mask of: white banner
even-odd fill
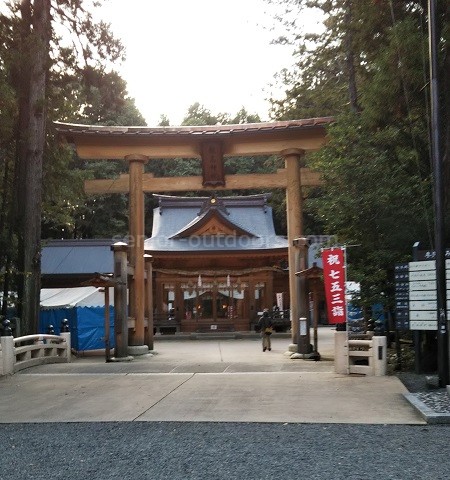
[[[283,294],[282,292],[280,293],[276,293],[276,299],[277,305],[280,311],[282,311],[284,310],[283,305]]]

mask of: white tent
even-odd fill
[[[82,307],[104,307],[105,303],[105,298],[104,289],[91,286],[85,286],[87,287],[63,288],[41,289],[40,298],[40,304],[42,309],[55,308],[68,308],[77,306]],[[109,297],[110,299],[110,305],[113,305],[113,288],[110,287]]]

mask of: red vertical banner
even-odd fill
[[[325,294],[327,303],[328,321],[331,324],[344,323],[346,319],[345,278],[346,280],[345,268],[345,256],[343,248],[331,248],[322,250],[323,270]]]

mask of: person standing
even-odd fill
[[[259,327],[262,339],[262,347],[264,353],[267,349],[271,352],[271,335],[273,331],[272,328],[272,321],[271,317],[267,308],[263,310],[263,314],[260,318],[258,322],[258,327]]]

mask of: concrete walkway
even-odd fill
[[[371,377],[338,375],[333,372],[333,333],[330,328],[319,329],[319,350],[323,359],[319,362],[290,359],[286,352],[290,340],[286,337],[274,337],[272,351],[262,353],[259,338],[199,340],[158,339],[155,343],[155,354],[122,363],[106,363],[103,357],[75,358],[72,364],[58,364],[35,367],[0,380],[0,423],[37,422],[168,421],[318,423],[411,424],[425,423],[403,396],[407,391],[396,377]]]

